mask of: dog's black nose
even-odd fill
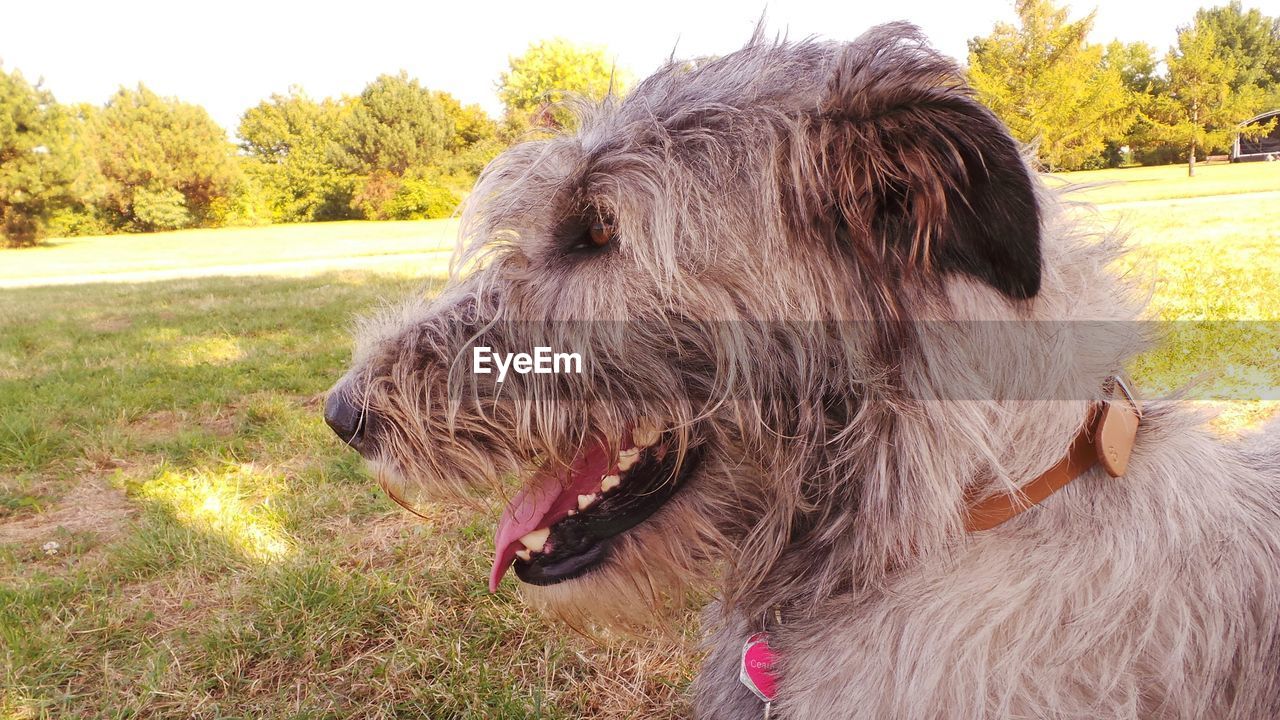
[[[325,422],[341,440],[355,449],[360,450],[366,435],[366,418],[362,408],[354,405],[343,382],[330,391],[325,403],[324,412]]]

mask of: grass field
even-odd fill
[[[188,261],[204,269],[272,262],[265,276],[80,284],[0,290],[0,718],[676,717],[695,661],[686,630],[642,642],[591,640],[533,618],[519,605],[509,584],[494,596],[484,591],[493,515],[432,506],[424,523],[384,499],[354,456],[337,445],[319,419],[320,398],[348,360],[352,316],[412,292],[434,292],[442,261],[398,263],[395,258],[441,247],[452,228],[448,223],[302,226],[69,240],[33,250],[0,252],[0,282],[27,278],[116,280],[140,269],[178,271]],[[1280,203],[1243,197],[1199,200],[1199,194],[1280,191],[1280,164],[1207,167],[1190,187],[1178,167],[1093,173],[1065,180],[1113,184],[1088,190],[1105,222],[1124,222],[1134,233],[1133,265],[1152,270],[1155,311],[1166,320],[1280,319]],[[1187,354],[1159,351],[1139,361],[1139,377],[1152,388],[1207,369],[1221,387],[1280,387],[1280,359],[1274,342],[1208,330],[1203,347]],[[1275,403],[1232,403],[1221,426],[1231,431],[1259,423]],[[377,270],[341,270],[352,254],[388,258]],[[275,277],[278,264],[301,263],[285,277]]]
[[[56,239],[36,248],[6,252],[0,258],[0,285],[27,285],[121,279],[162,279],[171,275],[298,275],[362,264],[374,259],[381,268],[430,275],[444,268],[453,249],[458,223],[453,220],[406,222],[340,222],[248,228],[207,229],[132,235],[100,236]],[[105,277],[122,274],[132,276],[124,278]]]
[[[1280,191],[1280,167],[1275,163],[1260,162],[1239,164],[1219,163],[1202,163],[1197,165],[1196,177],[1187,177],[1186,165],[1123,168],[1049,175],[1048,181],[1052,184],[1076,185],[1085,187],[1080,197],[1094,203],[1146,202],[1150,201],[1250,193]]]

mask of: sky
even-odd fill
[[[101,104],[119,87],[144,83],[158,93],[203,105],[216,121],[233,132],[244,110],[297,84],[313,97],[355,95],[377,75],[405,70],[429,88],[448,91],[466,103],[478,103],[496,117],[500,112],[495,83],[510,57],[521,54],[532,41],[559,36],[577,43],[603,45],[618,65],[639,79],[675,53],[679,58],[726,53],[744,44],[762,14],[770,31],[798,38],[813,35],[836,40],[851,40],[872,24],[903,19],[919,25],[939,50],[963,61],[969,37],[987,34],[996,22],[1014,20],[1013,0],[870,0],[754,3],[737,0],[643,0],[578,2],[485,0],[394,2],[387,0],[288,2],[277,0],[207,0],[203,2],[120,0],[83,2],[6,0],[0,19],[0,62],[6,70],[18,69],[30,80],[42,79],[59,101]],[[1175,40],[1176,27],[1188,23],[1198,7],[1227,0],[1097,0],[1071,4],[1073,18],[1097,8],[1092,41],[1146,41],[1163,53]],[[1280,0],[1244,0],[1268,14],[1280,14]]]

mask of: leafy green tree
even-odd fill
[[[439,95],[425,88],[402,71],[397,75],[382,75],[366,87],[343,119],[338,151],[339,160],[348,170],[361,175],[369,175],[381,171],[400,177],[408,168],[429,166],[441,160],[449,149],[455,130],[451,119]]]
[[[458,181],[454,184],[469,187],[486,164],[504,149],[506,145],[502,140],[499,125],[478,105],[463,105],[451,95],[445,92],[436,92],[437,97],[442,104],[454,130],[447,147],[451,155],[437,165],[443,176],[452,176]],[[456,193],[450,189],[448,196],[453,197]],[[447,194],[441,191],[436,197],[443,197]]]
[[[969,79],[980,99],[1007,123],[1017,140],[1036,144],[1039,160],[1050,169],[1076,169],[1099,162],[1107,140],[1121,137],[1137,113],[1136,99],[1118,68],[1103,61],[1103,47],[1084,42],[1093,24],[1093,14],[1069,22],[1067,9],[1055,7],[1050,0],[1017,0],[1018,26],[998,22],[990,36],[969,40]]]
[[[1193,25],[1211,30],[1218,55],[1234,62],[1236,73],[1229,83],[1232,91],[1237,93],[1248,86],[1256,86],[1265,93],[1280,89],[1280,18],[1270,18],[1254,7],[1245,11],[1238,0],[1233,0],[1229,5],[1197,10]]]
[[[1170,148],[1152,132],[1152,124],[1146,114],[1150,109],[1154,94],[1164,91],[1165,81],[1159,67],[1160,60],[1154,47],[1141,42],[1126,43],[1116,40],[1107,45],[1102,58],[1103,67],[1119,74],[1122,83],[1133,99],[1136,111],[1127,129],[1118,136],[1108,139],[1104,155],[1110,167],[1137,161],[1154,159],[1169,162],[1173,156],[1168,154]]]
[[[402,220],[416,220],[442,218],[451,216],[461,200],[458,193],[448,187],[448,181],[439,177],[431,177],[431,173],[421,174],[416,173],[403,179],[394,193],[381,208],[387,219]]]
[[[1125,43],[1117,40],[1108,44],[1103,54],[1102,63],[1104,69],[1113,70],[1119,74],[1122,83],[1128,90],[1138,95],[1144,95],[1152,93],[1154,89],[1160,87],[1163,79],[1159,71],[1159,62],[1156,49],[1146,43],[1140,42]]]
[[[159,215],[147,212],[140,214],[136,204],[141,190],[149,202],[157,198],[173,198],[166,190],[175,190],[180,194],[190,223],[205,224],[210,220],[210,210],[216,200],[226,197],[236,180],[238,168],[234,161],[234,150],[223,129],[216,124],[202,107],[159,96],[140,84],[136,89],[120,89],[90,121],[92,154],[105,181],[103,206],[115,226],[126,229],[148,230],[161,229],[153,220],[163,217],[171,220],[179,216],[170,209]]]
[[[73,203],[77,190],[76,184],[80,171],[79,155],[67,110],[56,103],[52,95],[38,85],[32,87],[16,70],[10,73],[0,68],[0,234],[10,246],[24,246],[36,243],[53,213]]]
[[[464,105],[449,93],[435,90],[434,95],[442,107],[453,131],[447,143],[447,148],[454,152],[462,152],[478,144],[493,142],[498,138],[498,124],[478,105]]]
[[[443,94],[430,91],[402,71],[397,75],[382,75],[367,86],[344,117],[333,155],[339,166],[352,176],[353,188],[350,205],[362,218],[388,219],[388,207],[397,192],[406,173],[412,170],[432,167],[450,158],[457,143],[454,120]]]
[[[244,113],[238,131],[250,175],[272,209],[272,217],[278,221],[305,221],[355,217],[371,219],[408,219],[449,215],[482,166],[500,150],[496,123],[477,106],[465,106],[448,93],[428,90],[404,74],[379,76],[358,98],[314,101],[296,87],[287,95],[275,95]]]
[[[509,130],[519,132],[532,126],[553,127],[567,127],[573,123],[573,114],[563,104],[569,98],[600,100],[610,93],[620,94],[627,83],[626,73],[618,73],[602,47],[576,46],[561,37],[530,45],[523,55],[509,59],[509,69],[502,73],[498,82],[498,95],[506,109]]]
[[[1178,33],[1178,43],[1165,57],[1168,73],[1168,93],[1155,98],[1151,115],[1156,122],[1158,132],[1168,141],[1188,149],[1188,175],[1195,176],[1196,151],[1225,147],[1230,143],[1239,123],[1255,114],[1261,105],[1263,95],[1259,86],[1246,84],[1234,91],[1232,86],[1239,76],[1239,68],[1233,57],[1222,49],[1215,30],[1210,23],[1198,20],[1191,25],[1180,29]]]
[[[237,131],[241,148],[248,159],[248,171],[258,182],[272,218],[278,222],[299,222],[340,219],[353,216],[351,208],[352,178],[334,159],[345,118],[351,111],[351,101],[314,101],[298,88],[292,88],[287,95],[275,94],[244,113]]]
[[[185,196],[175,188],[161,188],[154,191],[144,187],[136,189],[133,202],[133,209],[138,221],[147,227],[156,230],[171,230],[185,227],[191,224],[192,218],[187,206]]]

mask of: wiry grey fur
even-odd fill
[[[1039,215],[974,189],[982,179],[1019,178],[1024,168],[1005,132],[970,100],[956,67],[927,48],[913,27],[889,24],[848,43],[755,41],[720,60],[665,67],[629,93],[590,111],[576,134],[513,147],[486,170],[467,206],[457,275],[441,295],[367,325],[346,391],[368,408],[370,438],[381,479],[396,493],[511,496],[505,477],[526,472],[535,459],[566,463],[594,432],[616,440],[640,416],[680,430],[681,448],[703,451],[702,468],[656,516],[621,537],[607,567],[577,580],[528,592],[533,600],[574,621],[635,622],[685,597],[684,588],[713,588],[718,598],[706,613],[707,659],[694,688],[696,714],[704,718],[758,718],[763,706],[736,681],[741,644],[774,606],[783,609],[784,624],[769,627],[781,660],[781,695],[774,718],[1280,718],[1280,435],[1275,428],[1232,446],[1209,435],[1199,417],[1174,404],[1150,403],[1127,477],[1113,480],[1095,468],[1045,502],[990,532],[964,533],[965,493],[1003,492],[1037,476],[1064,455],[1104,385],[1143,345],[1127,328],[1142,306],[1111,268],[1119,242],[1078,227],[1053,192],[1034,190]],[[543,345],[585,352],[588,372],[580,376],[511,376],[501,385],[468,369],[474,344],[509,352]],[[585,210],[615,217],[619,238],[608,252],[582,255],[564,242],[564,222]],[[964,239],[1030,225],[1015,254],[978,257],[991,245]],[[979,226],[955,230],[965,211],[978,214]]]

